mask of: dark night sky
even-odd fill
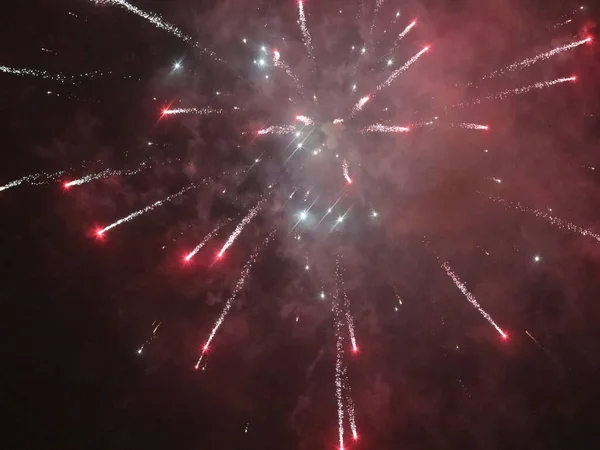
[[[251,145],[248,133],[266,124],[287,124],[301,111],[324,122],[347,113],[357,99],[349,94],[355,60],[348,49],[368,39],[373,4],[366,8],[366,19],[356,20],[357,2],[305,2],[317,63],[313,69],[302,44],[294,1],[244,1],[132,0],[141,9],[156,12],[220,54],[229,65],[219,65],[180,40],[120,8],[84,0],[13,2],[0,19],[0,65],[75,74],[100,70],[111,73],[75,84],[0,73],[1,186],[31,172],[67,169],[66,180],[105,168],[129,168],[150,157],[153,167],[136,175],[100,180],[65,191],[57,181],[39,186],[24,185],[0,192],[0,234],[3,318],[3,421],[10,431],[1,439],[5,448],[105,449],[335,449],[338,444],[334,387],[335,341],[330,301],[316,298],[322,287],[331,292],[336,251],[342,254],[360,349],[359,356],[347,356],[360,440],[348,449],[593,449],[600,396],[600,243],[487,200],[488,194],[540,208],[600,234],[599,122],[600,60],[596,42],[473,87],[466,85],[497,68],[595,33],[599,11],[570,2],[445,0],[402,3],[396,33],[416,16],[420,24],[402,42],[394,59],[405,61],[426,43],[433,50],[348,124],[338,138],[357,178],[343,209],[353,206],[347,224],[338,232],[303,232],[300,244],[286,234],[301,203],[281,203],[297,187],[314,189],[329,202],[336,199],[342,182],[339,161],[300,156],[282,169],[286,137],[268,137]],[[275,181],[277,193],[218,265],[211,260],[228,233],[214,238],[188,267],[180,259],[225,217],[234,217],[227,232]],[[284,230],[260,255],[247,283],[215,339],[204,372],[192,367],[249,254],[272,228]],[[282,54],[306,85],[309,100],[288,104],[294,86],[271,67],[272,82],[252,63],[262,43],[282,47]],[[490,123],[490,132],[455,129],[416,129],[405,135],[358,135],[357,128],[374,123],[405,124],[437,116],[448,122]],[[110,232],[103,241],[94,239],[92,231],[208,176],[217,180]],[[577,73],[578,82],[466,108],[443,108],[493,92]],[[505,342],[465,299],[440,267],[436,257],[446,258],[480,303],[511,337]],[[158,120],[161,108],[167,106],[242,108],[243,112],[211,117],[174,117]],[[372,59],[355,71],[362,93],[373,89],[389,73]],[[389,27],[398,6],[387,0],[375,22],[377,31]],[[261,155],[262,164],[242,181],[236,173]],[[136,351],[152,334],[154,320],[163,322],[157,335],[139,356]],[[373,207],[381,214],[375,222],[367,216]],[[404,302],[398,311],[393,285]],[[171,71],[176,60],[183,60],[181,72]],[[308,254],[312,270],[303,270]]]

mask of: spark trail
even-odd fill
[[[376,89],[376,91],[379,91],[386,87],[389,87],[394,80],[403,72],[406,70],[422,56],[426,52],[429,50],[429,46],[424,48],[410,59],[402,66],[396,70],[389,76],[387,80],[380,84]]]
[[[303,4],[303,0],[298,0],[299,16],[299,23],[303,37],[303,41],[308,53],[311,58],[314,58],[311,37],[308,29],[306,23],[306,19]]]
[[[233,291],[224,306],[215,324],[212,329],[208,339],[204,345],[200,356],[195,366],[196,371],[198,369],[202,360],[209,348],[212,341],[227,315],[230,310],[232,305],[236,298],[243,288],[253,266],[256,261],[261,250],[269,243],[275,232],[271,232],[254,251],[244,265],[239,278],[234,287]]]
[[[482,80],[496,77],[504,74],[508,72],[531,66],[537,62],[548,59],[555,55],[575,48],[579,46],[592,41],[591,37],[555,48],[547,52],[542,53],[519,62],[516,62],[506,67],[496,70],[481,78]]]
[[[124,175],[133,175],[138,173],[144,169],[149,167],[146,162],[142,162],[137,168],[130,170],[122,170],[106,169],[101,171],[94,174],[87,175],[78,179],[68,182],[64,183],[64,187],[67,189],[73,186],[81,185],[95,180],[110,177]]]
[[[90,0],[97,4],[101,3],[106,4],[119,6],[131,13],[132,13],[146,20],[158,28],[166,31],[177,37],[183,41],[194,46],[212,57],[216,60],[221,61],[214,52],[203,47],[191,37],[174,25],[163,20],[161,16],[155,13],[146,12],[124,0]]]
[[[273,50],[273,64],[275,67],[282,68],[286,73],[294,82],[298,91],[301,95],[303,87],[300,82],[298,78],[287,63],[283,62],[280,58],[280,54],[278,50]]]
[[[406,132],[410,131],[410,128],[402,126],[388,126],[381,124],[373,124],[363,129],[362,132],[372,132],[389,133],[393,133]]]
[[[49,173],[41,172],[27,175],[19,179],[10,182],[0,187],[0,192],[11,188],[16,187],[24,183],[41,184],[45,183],[34,183],[32,182],[37,181],[41,178],[45,178],[47,180],[52,180],[61,175],[65,173],[63,170],[57,172],[48,174]]]
[[[523,94],[535,89],[542,89],[551,87],[558,84],[570,81],[573,82],[577,80],[576,75],[571,77],[567,77],[554,79],[555,80],[537,82],[531,85],[505,90],[482,98],[479,98],[469,102],[463,102],[453,106],[458,107],[462,107],[474,105],[482,103],[485,100],[490,100],[503,99],[509,96]]]
[[[396,49],[400,42],[417,23],[417,21],[415,20],[409,24],[398,36],[395,41],[390,50],[389,53],[390,54]]]
[[[139,216],[151,211],[169,201],[181,195],[197,185],[193,184],[176,193],[171,195],[164,199],[156,202],[125,217],[95,232],[98,237],[103,237],[105,232],[126,222],[128,222]]]
[[[593,238],[600,243],[600,234],[596,233],[570,222],[549,214],[544,211],[523,205],[519,202],[514,203],[501,198],[489,196],[489,200],[503,205],[504,206],[524,212],[532,214],[537,217],[544,219],[553,225],[564,230],[564,229],[581,234],[583,236],[588,236]]]
[[[233,233],[229,237],[218,254],[218,258],[221,258],[227,249],[232,245],[235,240],[239,235],[247,224],[251,222],[253,218],[257,215],[265,201],[264,199],[257,203],[242,220],[235,229]]]
[[[214,229],[208,234],[207,234],[201,242],[185,257],[185,261],[188,262],[198,253],[200,249],[202,249],[207,242],[216,235],[217,232],[223,227],[224,223],[221,223]]]
[[[503,339],[507,339],[507,334],[494,322],[492,318],[479,304],[474,296],[467,290],[466,286],[458,277],[452,270],[448,262],[444,262],[441,267],[446,271],[447,275],[451,278],[456,286],[473,306],[477,309],[486,320],[496,329]]]
[[[315,124],[314,120],[309,117],[301,115],[297,115],[299,116],[296,116],[296,120],[302,123],[306,126],[314,125]]]
[[[345,365],[343,359],[344,353],[343,336],[342,329],[343,327],[339,302],[339,298],[336,291],[334,295],[333,305],[335,333],[336,339],[336,354],[335,377],[335,392],[337,404],[338,431],[339,439],[339,449],[344,450],[344,412],[343,389],[343,374],[345,369]]]
[[[364,106],[370,99],[370,94],[366,96],[362,97],[353,107],[350,115],[351,117],[358,112],[361,111]]]
[[[187,115],[185,114],[194,115],[202,115],[215,114],[219,114],[223,113],[223,109],[213,109],[208,107],[206,108],[188,108],[166,109],[162,110],[162,114],[166,116],[171,115]]]
[[[105,75],[111,72],[104,72],[97,70],[92,72],[73,75],[66,75],[63,73],[51,73],[40,69],[18,68],[0,65],[0,71],[8,74],[20,76],[32,76],[54,81],[57,81],[61,83],[75,83],[84,79],[93,79]]]
[[[293,133],[296,129],[294,125],[287,125],[283,126],[270,126],[267,128],[256,131],[258,135],[272,134],[281,135]]]
[[[352,180],[349,175],[349,165],[347,161],[344,158],[342,166],[343,170],[343,175],[349,185],[350,184],[352,183]]]
[[[341,296],[343,303],[344,315],[346,319],[350,339],[352,346],[352,351],[357,354],[358,351],[358,347],[356,343],[355,333],[354,322],[353,318],[351,314],[351,304],[344,286],[343,269],[340,260],[339,255],[336,261],[336,278],[337,288],[341,294]],[[340,295],[338,292],[338,299]]]

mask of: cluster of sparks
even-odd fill
[[[350,301],[344,285],[343,269],[338,255],[336,262],[335,280],[336,284],[331,304],[334,321],[336,361],[335,366],[335,395],[337,407],[339,450],[344,450],[344,429],[346,416],[354,441],[358,439],[354,407],[345,356],[345,342],[349,340],[352,352],[357,354],[358,350]],[[242,290],[260,253],[274,237],[276,232],[272,231],[255,249],[243,266],[239,277],[212,328],[195,365],[198,369],[212,342]],[[165,21],[157,14],[145,12],[125,0],[90,0],[99,4],[116,5],[146,20],[156,27],[166,31],[183,41],[197,48],[217,61],[221,61],[214,52],[205,48],[177,27]],[[376,123],[361,129],[361,133],[408,133],[412,127],[422,127],[432,125],[471,130],[490,130],[488,125],[466,122],[437,123],[437,116],[434,121],[420,122],[405,126],[387,125]],[[546,220],[555,226],[593,238],[600,242],[600,235],[540,210],[494,197],[489,199],[506,207],[529,213]],[[590,42],[592,38],[588,37],[528,58],[492,72],[479,79],[486,80],[529,66]],[[476,105],[485,100],[499,100],[511,96],[551,87],[562,83],[577,81],[574,75],[505,90],[453,106],[460,107]],[[353,118],[380,91],[388,87],[431,48],[426,46],[395,70],[369,94],[358,99],[346,118]],[[445,260],[441,266],[464,296],[495,329],[505,340],[508,336],[482,307],[451,267]],[[153,210],[198,186],[194,183],[165,198],[132,213],[96,231],[97,238],[103,237],[107,231]],[[106,169],[63,183],[64,188],[82,185],[92,181],[116,176],[133,175],[149,167],[148,162],[142,162],[137,168],[129,170]],[[98,73],[85,74],[75,77],[33,69],[23,69],[0,66],[0,72],[16,75],[34,76],[63,83],[73,82],[83,77],[91,78]],[[255,217],[260,213],[266,202],[264,198],[249,210],[226,240],[217,255],[217,259],[221,258]],[[49,174],[44,172],[34,173],[0,186],[0,192],[23,184],[55,181],[65,173],[64,170]],[[303,42],[309,57],[314,60],[314,50],[306,19],[303,0],[298,0],[298,20]],[[203,108],[167,108],[161,111],[163,116],[223,114],[223,109]],[[257,131],[256,135],[277,135],[300,134],[295,125],[272,125]],[[280,52],[273,48],[273,65],[284,70],[294,82],[298,91],[302,91],[302,84],[289,65],[282,61]],[[188,263],[225,225],[226,221],[221,221],[183,259]],[[418,21],[414,20],[397,35],[387,55],[392,53]],[[316,127],[316,121],[305,115],[296,115],[295,120],[307,127]],[[350,176],[348,159],[343,159],[342,166],[343,177],[348,184],[354,182]],[[138,349],[139,355],[150,341],[154,339],[162,322],[154,322],[152,336]],[[317,200],[300,213],[300,218],[294,227],[308,218],[310,210]],[[377,0],[373,15],[374,19],[385,0]],[[325,213],[320,224],[331,212],[341,197]],[[345,118],[335,118],[332,124],[340,124],[345,122]],[[394,293],[400,307],[403,302],[394,287]],[[335,222],[334,227],[344,219],[345,213]],[[304,197],[305,203],[309,196],[309,189]],[[376,23],[373,18],[371,36]],[[301,141],[292,155],[303,145]],[[501,183],[500,179],[492,178],[496,183]],[[377,217],[377,212],[373,211],[371,217]],[[321,291],[321,300],[326,295]],[[320,150],[312,150],[317,155]],[[526,334],[536,342],[532,335]],[[394,21],[400,16],[398,12]]]

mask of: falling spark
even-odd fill
[[[448,262],[444,262],[442,265],[447,274],[453,281],[456,286],[473,306],[478,310],[481,314],[499,333],[503,339],[507,339],[507,334],[494,322],[492,318],[479,304],[474,296],[467,290],[466,286],[458,277],[452,270]]]
[[[197,186],[193,184],[162,200],[160,200],[121,219],[97,231],[96,234],[100,238],[105,232],[126,222],[128,222],[135,218],[148,212],[181,195],[192,188]]]
[[[333,120],[333,124],[339,124],[344,122],[344,119],[338,118]]]
[[[146,20],[158,28],[162,29],[174,35],[180,39],[198,48],[203,52],[208,54],[217,61],[221,61],[216,55],[215,53],[203,47],[192,38],[186,34],[174,25],[163,20],[159,14],[146,12],[140,9],[124,0],[89,0],[97,3],[110,4],[122,7],[124,9]]]
[[[239,235],[247,224],[257,215],[265,201],[266,200],[260,200],[258,204],[254,206],[238,225],[233,232],[229,237],[218,254],[218,257],[221,258],[227,249],[232,245],[235,240]]]
[[[214,237],[217,232],[221,229],[224,224],[225,223],[221,223],[207,235],[204,238],[185,258],[186,262],[190,261],[193,256],[197,254],[199,250],[203,248],[206,243],[212,238]]]
[[[370,96],[368,95],[364,97],[363,97],[356,103],[352,109],[351,113],[351,117],[352,116],[358,112],[361,111],[365,104],[370,100]]]
[[[268,128],[262,129],[257,132],[258,135],[271,134],[281,135],[293,133],[295,130],[295,126],[293,125],[288,125],[284,126],[269,126]]]
[[[350,184],[352,183],[352,180],[349,175],[349,165],[347,161],[344,158],[342,166],[343,170],[343,175],[349,185]]]
[[[575,48],[579,46],[592,41],[591,37],[555,48],[551,50],[512,64],[506,67],[496,70],[481,78],[482,80],[496,77],[504,74],[508,72],[531,66],[537,62],[548,59],[555,55]]]
[[[306,24],[306,19],[303,6],[303,0],[298,0],[299,16],[299,22],[303,37],[303,41],[306,48],[310,57],[313,58],[313,50],[312,46],[311,37]]]
[[[509,96],[523,94],[535,89],[541,89],[548,88],[555,85],[569,81],[573,82],[577,80],[577,76],[572,76],[570,77],[558,78],[553,80],[537,82],[531,85],[505,90],[482,98],[479,98],[469,102],[465,102],[455,105],[457,107],[461,107],[478,104],[485,100],[489,100],[504,99]]]
[[[410,128],[401,126],[388,126],[380,124],[373,124],[362,130],[362,132],[370,132],[393,133],[406,132],[410,131]]]
[[[386,87],[390,86],[393,81],[403,72],[407,69],[415,62],[426,52],[429,50],[429,46],[424,48],[410,59],[402,66],[396,70],[389,76],[387,80],[380,84],[376,89],[377,92]]]
[[[224,113],[222,109],[203,108],[197,109],[199,108],[179,108],[175,109],[163,109],[162,114],[166,116],[171,115],[183,115],[181,114],[198,115],[219,114]]]
[[[298,115],[294,118],[296,118],[296,120],[302,123],[307,126],[314,125],[314,120],[306,116],[302,115]]]
[[[564,229],[581,234],[583,236],[588,236],[593,238],[600,243],[600,235],[570,222],[551,215],[544,211],[528,207],[523,205],[519,202],[514,203],[501,198],[498,198],[490,196],[489,199],[504,206],[524,212],[530,213],[536,216],[536,217],[545,219],[553,225],[559,228]]]
[[[241,291],[260,252],[270,241],[275,233],[271,232],[263,241],[261,244],[256,247],[254,251],[244,265],[239,278],[235,285],[232,293],[226,302],[215,324],[212,329],[208,339],[202,349],[201,354],[194,368],[198,369],[204,356],[208,350],[213,339],[226,317],[231,308],[231,307],[237,296]]]
[[[138,173],[149,166],[148,166],[147,162],[142,162],[137,168],[130,170],[122,170],[106,169],[96,173],[88,175],[72,181],[64,183],[63,186],[67,189],[73,186],[81,185],[90,182],[94,180],[117,176],[126,175],[133,175]]]

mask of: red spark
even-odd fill
[[[357,354],[359,350],[357,346],[353,346],[352,352],[356,354],[356,352]]]
[[[69,190],[71,186],[70,187],[70,182],[64,182],[63,185],[63,189],[65,190]]]
[[[508,336],[509,338],[508,334],[507,334],[503,332],[502,335],[502,339],[506,341],[507,339],[508,341]]]

